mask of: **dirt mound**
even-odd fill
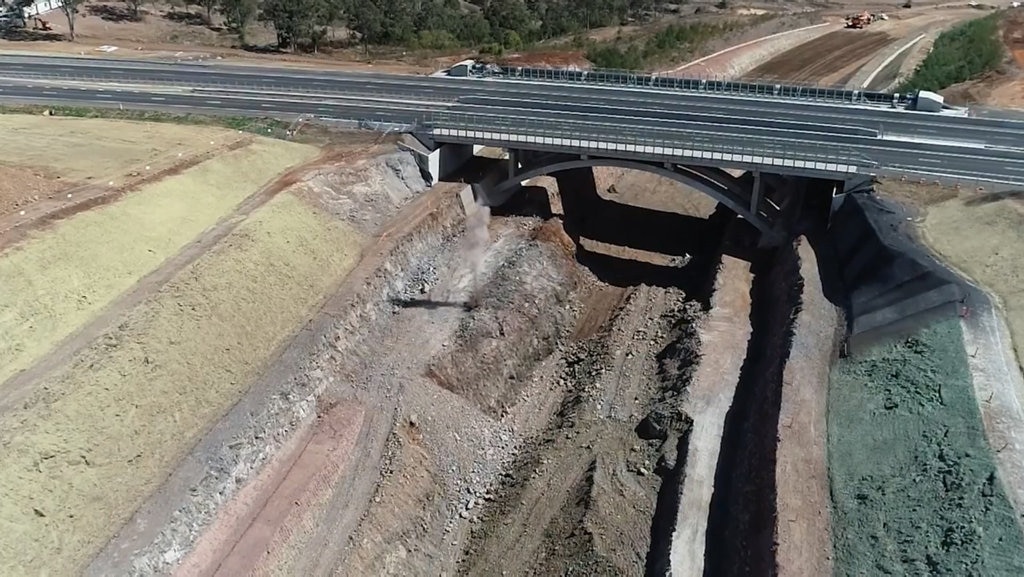
[[[494,504],[485,507],[481,523],[473,531],[460,567],[465,574],[492,573],[497,566],[516,574],[641,575],[648,566],[666,559],[676,512],[680,445],[684,449],[692,420],[678,408],[678,393],[685,388],[686,370],[658,370],[656,357],[678,359],[673,368],[689,365],[679,358],[696,350],[693,331],[686,330],[701,313],[699,307],[685,306],[684,294],[642,286],[633,292],[613,319],[591,338],[565,344],[557,354],[557,385],[564,395],[545,431],[523,449],[496,492]],[[640,370],[626,368],[634,362],[644,365]],[[638,317],[651,324],[635,325]],[[623,346],[627,340],[635,344],[627,350]]]
[[[480,306],[462,320],[455,334],[455,340],[430,367],[429,374],[441,386],[465,397],[495,418],[501,418],[516,400],[523,387],[524,379],[534,363],[550,354],[573,316],[568,295],[575,287],[577,278],[564,250],[539,243],[522,247],[510,263],[500,268],[490,282],[476,289]],[[509,342],[509,335],[531,335],[519,346]]]
[[[18,168],[0,165],[0,217],[13,213],[26,206],[43,198],[49,198],[68,187],[68,183],[30,168]]]
[[[558,68],[581,69],[586,70],[592,68],[592,63],[588,61],[582,51],[553,51],[547,52],[539,51],[514,54],[494,59],[495,63],[506,66],[546,68]]]
[[[1024,69],[1024,11],[1018,10],[1007,12],[1003,22],[1003,40],[1014,59],[1018,67]]]

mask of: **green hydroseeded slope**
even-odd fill
[[[984,433],[971,382],[959,322],[955,319],[941,322],[899,343],[884,345],[862,355],[841,360],[833,371],[830,389],[828,427],[836,575],[939,575],[1024,576],[1024,541],[1012,509],[1002,489]]]

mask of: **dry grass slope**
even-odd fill
[[[228,153],[138,191],[109,206],[97,210],[81,213],[0,255],[0,311],[0,331],[5,337],[0,344],[0,382],[31,365],[61,340],[71,334],[141,278],[233,209],[237,204],[289,166],[314,157],[316,148],[263,139],[245,148]],[[98,132],[82,132],[93,137],[98,137]],[[88,146],[79,139],[78,146]]]
[[[75,574],[152,491],[210,423],[221,416],[258,375],[270,354],[300,326],[329,290],[356,261],[361,237],[347,227],[312,209],[292,195],[283,194],[255,214],[212,251],[202,257],[80,355],[68,371],[47,381],[24,408],[0,420],[0,495],[0,517],[7,523],[0,535],[0,575],[19,575],[29,568],[47,574]]]

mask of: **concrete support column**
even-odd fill
[[[559,172],[554,175],[557,183],[563,211],[563,223],[564,229],[568,236],[579,246],[579,241],[582,231],[586,229],[587,216],[601,199],[598,195],[592,168],[578,168]]]
[[[757,215],[761,200],[763,183],[760,171],[753,171],[753,182],[751,194],[750,211],[752,215]]]
[[[514,149],[508,149],[508,179],[513,180],[517,173],[520,165],[519,161],[520,157],[520,152]]]
[[[447,178],[464,165],[474,155],[474,146],[458,144],[443,144],[425,155],[419,154],[417,160],[422,170],[429,175],[430,184],[435,184]]]

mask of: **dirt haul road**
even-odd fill
[[[789,50],[748,72],[745,77],[751,79],[766,79],[799,83],[844,84],[846,80],[843,75],[851,75],[876,53],[894,41],[894,37],[887,33],[873,30],[847,30],[843,29],[826,34]]]

